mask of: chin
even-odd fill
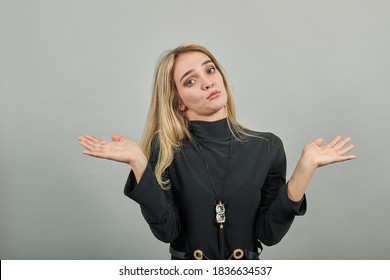
[[[219,106],[219,107],[214,109],[212,114],[215,115],[219,115],[225,117],[226,117],[226,104],[221,105],[223,106]]]

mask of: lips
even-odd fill
[[[213,90],[207,98],[209,100],[211,100],[219,96],[220,92],[221,91],[215,90],[214,92]]]

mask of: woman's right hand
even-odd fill
[[[141,177],[147,165],[147,159],[138,143],[132,140],[116,134],[112,134],[112,141],[106,141],[102,140],[90,135],[80,136],[79,141],[80,145],[86,149],[82,152],[85,154],[93,157],[111,160],[129,164],[134,172],[138,182]]]

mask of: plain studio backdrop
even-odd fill
[[[267,259],[388,259],[390,255],[390,218],[389,141],[390,35],[390,2],[385,0],[348,1],[344,0],[320,1],[307,0],[295,1],[227,1],[223,0],[169,1],[84,0],[58,1],[46,0],[27,1],[0,0],[0,188],[0,259],[169,259],[168,245],[155,239],[142,216],[138,205],[123,195],[123,188],[130,170],[128,165],[83,156],[77,138],[88,133],[107,140],[113,132],[137,140],[141,139],[150,101],[155,64],[161,53],[182,43],[191,42],[202,44],[211,50],[227,71],[233,88],[239,121],[251,129],[273,132],[283,140],[288,160],[288,178],[292,172],[304,145],[319,136],[329,141],[334,135],[351,136],[356,147],[357,160],[320,168],[316,173],[307,192],[308,210],[305,216],[296,218],[287,236],[277,245],[265,248],[260,258]]]

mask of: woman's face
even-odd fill
[[[175,62],[173,76],[180,100],[179,109],[185,112],[189,120],[199,120],[212,121],[221,119],[226,117],[224,108],[227,101],[227,95],[222,75],[216,68],[214,64],[208,56],[204,53],[195,51],[184,53],[178,56]]]

